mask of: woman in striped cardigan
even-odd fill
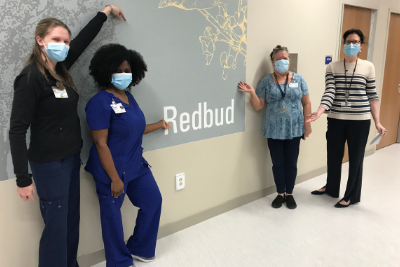
[[[374,65],[370,62],[357,57],[362,48],[364,43],[364,35],[359,29],[352,29],[345,32],[343,36],[345,57],[344,60],[340,60],[329,64],[326,71],[326,89],[321,101],[319,109],[308,116],[307,122],[312,122],[319,118],[322,113],[328,113],[328,128],[326,136],[327,140],[327,158],[328,172],[326,185],[322,188],[311,193],[317,195],[327,194],[335,198],[339,197],[341,174],[342,159],[344,154],[345,144],[347,140],[349,152],[349,173],[347,187],[345,194],[341,201],[334,206],[340,208],[344,208],[356,203],[360,202],[362,179],[363,160],[371,123],[370,118],[372,113],[376,128],[383,137],[387,130],[380,124],[379,115],[379,106],[378,102],[379,98],[376,92],[375,79],[375,72]]]

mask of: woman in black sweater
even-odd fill
[[[10,142],[12,158],[17,179],[17,189],[18,193],[24,201],[33,200],[34,189],[31,176],[28,172],[28,161],[31,168],[40,202],[41,212],[45,225],[40,242],[39,255],[39,267],[77,267],[77,252],[79,240],[79,229],[80,185],[79,176],[81,163],[79,154],[82,147],[82,142],[79,118],[77,112],[77,106],[79,97],[78,92],[68,71],[99,32],[110,13],[125,20],[122,10],[115,6],[107,5],[103,11],[98,13],[81,31],[70,43],[70,30],[64,23],[56,19],[50,18],[41,20],[36,27],[34,48],[25,67],[15,80],[10,130]],[[26,144],[26,133],[30,126],[31,132],[29,150]]]

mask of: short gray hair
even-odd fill
[[[279,52],[285,51],[289,56],[289,52],[287,47],[284,47],[280,45],[277,45],[273,50],[270,55],[270,56],[271,61],[274,61],[275,55]]]

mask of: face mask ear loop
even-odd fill
[[[46,44],[42,38],[41,41],[43,45],[44,49],[46,49]]]

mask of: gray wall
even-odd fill
[[[222,1],[198,0],[175,1],[171,0],[153,0],[139,1],[121,0],[111,3],[123,8],[127,22],[109,18],[100,33],[71,70],[72,75],[81,96],[78,111],[81,121],[84,146],[82,153],[83,162],[87,160],[88,151],[92,143],[89,130],[86,124],[84,108],[86,103],[98,90],[92,79],[88,74],[88,67],[93,54],[101,45],[112,42],[117,42],[140,52],[148,65],[149,70],[145,79],[136,87],[132,88],[132,93],[144,112],[148,123],[156,122],[164,118],[170,118],[176,109],[176,133],[172,129],[167,132],[159,131],[145,136],[143,147],[147,151],[244,131],[244,96],[237,92],[237,82],[245,79],[246,38],[247,24],[246,16],[247,0],[226,0]],[[13,95],[13,81],[21,70],[31,50],[34,40],[34,29],[40,18],[55,17],[65,22],[71,29],[74,37],[79,31],[98,11],[103,9],[106,3],[98,0],[85,1],[81,0],[69,1],[23,0],[25,1],[10,1],[0,4],[0,91],[0,180],[14,178],[8,139],[10,112]],[[191,126],[187,132],[181,132],[180,115],[185,112],[189,114],[191,122],[182,125],[184,130]],[[207,106],[207,124],[213,111],[213,125],[207,129],[204,124],[204,102]],[[223,125],[215,126],[215,109],[218,109],[220,119],[222,108],[224,113]],[[201,129],[197,129],[200,116],[202,121]],[[225,16],[223,5],[229,17]],[[194,118],[196,125],[191,125]],[[183,3],[179,7],[176,2]],[[201,113],[198,107],[201,103]]]

